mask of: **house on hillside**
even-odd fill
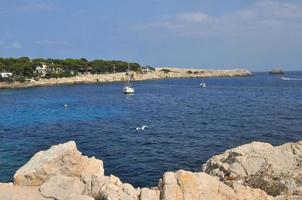
[[[0,75],[0,81],[12,81],[13,80],[13,76],[12,78],[13,74],[14,73],[8,72],[1,72]]]
[[[90,67],[86,68],[82,68],[78,69],[78,73],[81,75],[88,75],[92,74],[92,68]]]
[[[8,78],[12,77],[13,74],[10,72],[1,72],[0,74],[1,78]]]
[[[37,65],[35,69],[35,73],[39,74],[43,77],[47,74],[48,70],[48,69],[47,65],[43,64],[39,65]]]
[[[47,72],[53,74],[57,74],[64,71],[62,68],[58,67],[49,67],[47,70]]]
[[[48,74],[57,74],[64,71],[62,70],[64,69],[57,67],[50,67],[45,64],[40,64],[42,65],[37,65],[35,69],[35,73],[40,75],[42,77],[46,76]]]

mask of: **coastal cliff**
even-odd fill
[[[237,147],[215,156],[211,158],[203,165],[202,172],[192,172],[181,170],[174,172],[166,172],[160,180],[158,186],[151,188],[136,188],[127,183],[122,183],[120,179],[112,175],[106,177],[104,174],[103,162],[93,157],[83,156],[77,149],[75,142],[71,141],[64,144],[56,145],[45,151],[41,151],[37,153],[22,167],[14,174],[14,183],[0,183],[0,200],[7,200],[126,200],[284,200],[291,199],[295,200],[302,199],[302,141],[295,143],[289,143],[275,147],[267,143],[255,142]]]
[[[246,76],[251,76],[251,72],[247,70],[243,69],[225,70],[217,70],[195,69],[191,69],[169,68],[156,68],[155,71],[150,71],[143,73],[132,73],[132,80],[136,81],[151,80],[163,79],[176,78],[191,78],[214,77],[223,77]],[[27,81],[22,83],[18,82],[8,83],[0,82],[0,88],[13,88],[34,87],[45,86],[66,84],[87,83],[95,83],[118,82],[126,80],[126,73],[116,73],[114,74],[100,74],[82,75],[73,77],[63,78],[54,78],[34,80]]]

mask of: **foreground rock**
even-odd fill
[[[255,188],[259,188],[274,196],[281,195],[302,195],[302,141],[297,143],[290,143],[275,147],[267,143],[257,142],[240,146],[236,148],[229,150],[222,154],[213,157],[203,165],[203,171],[212,175],[217,176],[224,182],[229,185],[236,183],[238,183]]]
[[[180,170],[175,173],[169,172],[165,173],[161,185],[161,200],[204,200],[243,200],[247,199],[254,200],[269,200],[272,198],[261,190],[249,188],[250,187],[236,186],[235,190],[221,182],[216,178],[204,173],[194,173],[186,171]]]
[[[53,199],[48,199],[41,195],[39,191],[39,187],[30,187],[18,186],[14,185],[11,183],[5,184],[7,183],[0,183],[0,200],[51,200]]]
[[[278,147],[274,147],[269,144],[256,142],[238,147],[227,151],[224,154],[215,156],[208,161],[204,166],[204,172],[192,172],[181,170],[174,172],[166,172],[156,188],[136,188],[129,184],[121,182],[119,178],[112,175],[105,177],[102,161],[84,156],[78,151],[74,142],[57,145],[52,147],[48,150],[39,152],[25,165],[18,170],[15,175],[15,183],[0,183],[0,200],[103,200],[291,200],[302,200],[301,188],[302,180],[301,172],[302,142],[294,143],[289,143]]]
[[[77,149],[75,142],[69,142],[67,143],[53,146],[49,150],[45,151],[41,151],[37,153],[32,157],[28,163],[27,163],[16,172],[14,176],[14,181],[16,185],[31,186],[39,186],[49,179],[51,176],[60,175],[72,177],[80,177],[89,175],[93,174],[104,175],[103,162],[100,160],[98,160],[93,157],[89,158],[86,156],[82,156],[81,153]]]
[[[140,193],[140,189],[135,189],[132,185],[128,184],[123,184],[120,180],[120,179],[112,175],[110,176],[99,176],[91,175],[93,176],[88,176],[83,179],[83,181],[85,184],[85,190],[84,194],[92,197],[99,200],[138,200],[139,198]]]
[[[77,178],[61,176],[62,175],[57,175],[51,177],[39,188],[40,192],[43,196],[47,198],[51,198],[59,200],[66,200],[70,199],[75,200],[92,200],[94,199],[88,196],[82,195],[84,188],[84,184]]]
[[[159,192],[158,188],[154,189],[144,188],[141,189],[140,200],[159,200],[160,198],[160,190]]]

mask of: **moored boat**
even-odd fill
[[[134,94],[135,92],[134,87],[130,82],[131,77],[130,72],[130,67],[128,63],[127,77],[128,76],[126,84],[123,88],[123,93],[126,94]]]
[[[204,88],[206,87],[206,83],[205,82],[201,82],[200,85],[203,89]]]

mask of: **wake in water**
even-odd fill
[[[302,81],[302,78],[291,78],[281,77],[282,80],[286,80],[297,81]]]

